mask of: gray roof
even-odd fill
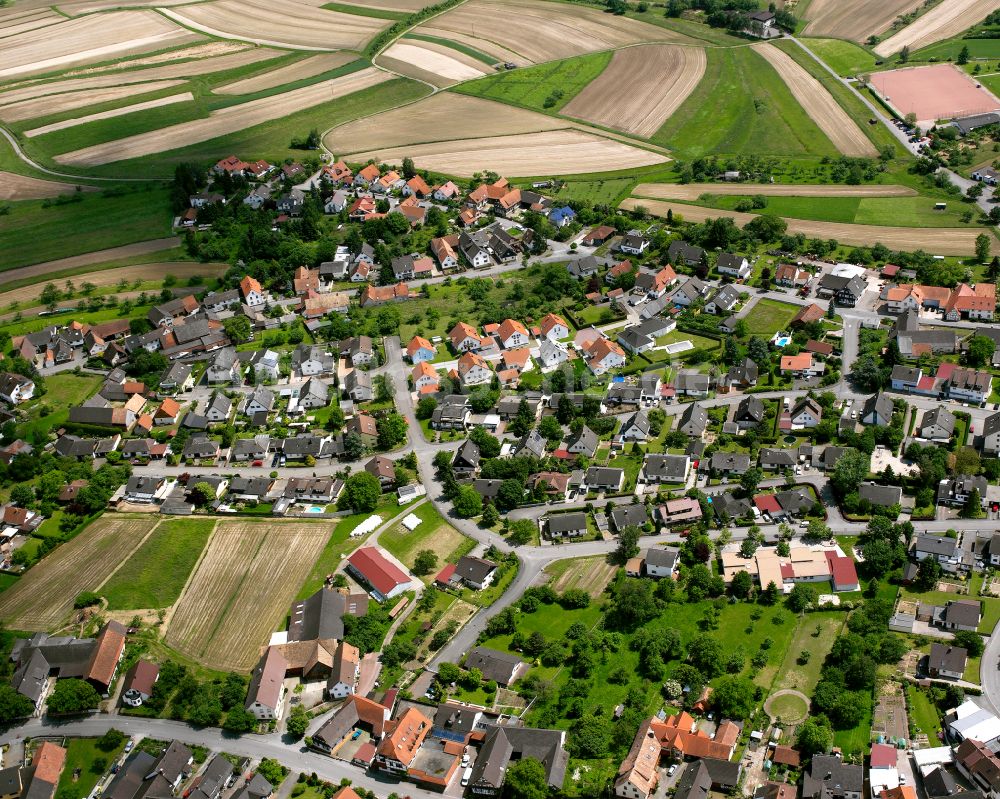
[[[915,552],[922,552],[935,555],[952,556],[957,548],[957,540],[953,538],[924,534],[920,534],[916,536],[914,548]]]
[[[981,602],[974,600],[951,600],[946,605],[944,611],[944,619],[946,623],[975,628],[979,623],[982,615]]]
[[[497,564],[488,560],[471,556],[464,556],[460,558],[455,567],[455,574],[465,580],[475,583],[482,583],[497,568]]]
[[[616,488],[620,485],[624,471],[620,468],[590,466],[585,475],[585,483],[591,487],[611,487]]]
[[[751,459],[749,454],[738,452],[716,452],[711,456],[710,463],[710,468],[714,470],[723,471],[746,471],[751,466]]]
[[[863,419],[868,416],[874,411],[882,418],[887,419],[891,419],[893,408],[893,404],[891,398],[883,392],[870,397],[866,400],[862,411],[861,418]]]
[[[306,599],[292,604],[290,611],[290,621],[288,631],[288,641],[305,641],[331,639],[341,640],[344,636],[344,626],[343,619],[344,615],[365,616],[368,608],[368,595],[364,593],[345,594],[336,589],[324,587]]]
[[[902,489],[897,486],[884,486],[869,482],[859,485],[859,495],[862,500],[866,500],[873,505],[888,507],[899,503],[902,495]]]
[[[779,467],[793,466],[795,462],[795,457],[791,450],[770,448],[765,448],[760,451],[760,462],[762,466],[781,466]]]
[[[565,731],[509,726],[491,726],[486,735],[470,777],[470,786],[476,786],[499,788],[502,784],[506,769],[510,761],[531,758],[541,763],[549,786],[554,789],[562,789],[569,756],[564,748]]]
[[[928,667],[931,672],[938,671],[945,671],[962,673],[965,669],[968,653],[965,648],[941,643],[933,643],[931,649],[928,660]]]
[[[653,566],[671,568],[677,563],[679,554],[677,550],[660,547],[653,547],[646,551],[644,558],[646,563]]]
[[[693,403],[686,407],[681,415],[678,424],[678,428],[689,435],[700,436],[707,429],[708,419],[707,411],[697,403]]]
[[[762,401],[754,395],[748,395],[741,401],[737,407],[735,419],[738,421],[744,421],[751,420],[758,423],[764,419],[765,409]]]
[[[689,460],[686,455],[659,454],[647,454],[644,461],[644,471],[647,476],[667,481],[679,482],[684,479]]]
[[[621,531],[625,526],[634,525],[640,527],[648,522],[648,515],[645,506],[641,504],[632,504],[630,505],[620,505],[613,509],[610,516],[615,529]]]
[[[576,435],[571,437],[568,442],[568,446],[582,449],[585,455],[592,456],[598,447],[599,439],[597,435],[588,427],[585,424]]]
[[[847,764],[837,757],[826,755],[813,755],[811,771],[803,777],[803,799],[812,799],[823,796],[843,797],[846,792],[862,793],[863,789],[863,767],[859,765]]]
[[[547,518],[547,527],[550,534],[581,530],[586,531],[587,527],[587,514],[583,512],[571,512],[552,515]]]
[[[478,668],[482,673],[485,680],[493,680],[502,685],[507,685],[514,670],[525,662],[515,655],[480,646],[476,646],[470,650],[464,664],[467,669]]]

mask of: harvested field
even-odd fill
[[[138,242],[121,246],[39,263],[4,271],[0,275],[0,285],[36,277],[43,278],[48,275],[89,266],[178,247],[182,242],[181,237],[172,237]]]
[[[239,52],[254,52],[259,50],[248,43],[225,41],[213,41],[146,57],[125,60],[112,64],[67,72],[64,76],[71,77],[88,75],[98,72],[122,71],[164,64],[172,64],[184,59],[205,59],[232,55]]]
[[[912,11],[922,6],[922,0],[888,0],[878,3],[873,3],[868,0],[811,0],[805,12],[808,23],[804,30],[804,35],[815,36],[827,36],[863,42],[870,36],[878,34],[887,29],[898,16]]]
[[[249,671],[259,656],[259,651],[280,623],[301,584],[324,547],[332,529],[328,524],[299,522],[285,523],[269,519],[257,521],[220,521],[203,557],[177,605],[166,635],[167,643],[208,667],[223,670]]]
[[[177,80],[167,80],[125,85],[48,95],[34,99],[0,105],[0,119],[6,122],[10,122],[47,116],[102,103],[116,101],[181,85],[185,81]],[[4,102],[6,95],[0,94],[0,103]]]
[[[552,174],[578,174],[639,167],[668,162],[665,156],[577,130],[557,130],[548,132],[440,142],[389,149],[374,150],[353,156],[353,160],[364,161],[370,158],[397,164],[405,157],[410,156],[418,167],[462,177],[470,177],[477,172],[488,170],[513,177]]]
[[[121,107],[80,117],[76,117],[25,131],[24,135],[30,138],[50,133],[95,121],[112,118],[177,103],[194,101],[194,95],[188,91],[183,93]]]
[[[448,30],[431,25],[429,26],[421,25],[412,32],[418,35],[429,36],[450,41],[467,46],[501,62],[509,61],[523,66],[529,62],[519,54],[487,39],[481,39],[456,31]],[[434,18],[433,23],[438,19]]]
[[[376,9],[384,9],[389,11],[408,12],[418,11],[428,5],[428,0],[352,0],[348,4],[365,8]]]
[[[351,122],[335,129],[326,137],[325,144],[339,155],[357,152],[374,147],[392,148],[404,145],[439,141],[443,136],[465,138],[481,135],[485,129],[497,136],[543,131],[566,127],[567,123],[543,114],[507,106],[474,97],[449,93],[438,93],[415,103]]]
[[[71,0],[67,2],[64,0],[58,4],[59,9],[74,17],[123,7],[121,0]],[[129,0],[128,7],[160,7],[180,5],[190,2],[190,0]]]
[[[810,117],[843,155],[875,157],[877,151],[873,144],[848,114],[836,101],[826,88],[788,55],[771,44],[765,43],[755,49],[774,67],[793,95]]]
[[[622,16],[612,16],[594,8],[528,0],[511,0],[501,3],[494,0],[472,0],[432,19],[432,27],[439,31],[447,31],[445,38],[474,31],[480,32],[462,40],[479,50],[493,55],[496,45],[519,54],[520,64],[562,59],[595,51],[611,49],[642,42],[683,40],[679,34]],[[439,35],[420,26],[413,31],[418,34]]]
[[[200,40],[199,36],[172,23],[153,11],[134,11],[130,10],[89,16],[69,20],[6,38],[0,50],[0,78],[42,73],[79,64],[118,58],[155,49],[160,49]]]
[[[355,59],[355,55],[348,53],[332,53],[309,57],[276,69],[213,89],[214,94],[233,95],[248,94],[279,86],[319,75],[344,65]]]
[[[609,563],[607,558],[603,556],[572,560],[569,564],[555,563],[553,571],[557,574],[551,581],[551,587],[561,593],[567,590],[575,588],[585,590],[591,597],[595,598],[601,595],[616,571],[614,564]]]
[[[435,85],[444,86],[457,82],[481,77],[487,73],[484,64],[451,48],[433,43],[418,41],[397,41],[377,58],[380,64],[403,74],[430,82]]]
[[[95,589],[128,558],[160,520],[156,517],[141,518],[102,516],[70,541],[60,546],[20,578],[14,586],[0,594],[0,618],[8,628],[29,631],[50,631],[58,628],[69,617],[74,600],[80,593]]]
[[[69,194],[76,191],[76,185],[47,180],[0,171],[0,200],[11,201],[52,198],[64,194]],[[96,191],[96,187],[84,186],[83,191]],[[37,286],[32,289],[37,295]]]
[[[163,10],[165,15],[183,24],[221,38],[238,39],[262,44],[309,50],[361,49],[370,38],[390,24],[391,20],[351,15],[323,9],[295,0],[218,0],[218,1]],[[266,32],[267,38],[261,38],[261,32]]]
[[[873,48],[878,55],[885,57],[897,52],[908,45],[912,51],[949,38],[980,22],[992,12],[1000,8],[1000,0],[947,0],[936,5],[909,25]]]
[[[636,186],[632,191],[633,196],[657,199],[694,201],[705,195],[741,195],[841,197],[889,197],[916,196],[917,192],[910,187],[899,185],[844,185],[830,184],[818,185],[796,184],[751,184],[729,183],[679,184],[642,183]]]
[[[5,18],[0,24],[0,38],[4,38],[50,25],[66,19],[50,9],[39,9],[13,19]]]
[[[97,145],[57,156],[55,160],[60,163],[78,165],[99,165],[178,148],[239,131],[275,119],[279,119],[293,112],[325,103],[383,82],[393,77],[388,73],[370,67],[344,76],[288,92],[225,108],[214,112],[208,117]]]
[[[1000,100],[986,88],[977,88],[976,82],[962,70],[950,64],[939,64],[931,66],[916,67],[873,73],[871,79],[872,88],[902,116],[913,112],[920,126],[930,126],[937,120],[990,112],[1000,109]]]
[[[982,229],[896,227],[840,223],[785,218],[790,234],[801,233],[809,238],[835,239],[844,244],[871,246],[878,241],[891,249],[910,251],[917,249],[944,255],[970,255],[975,250],[975,239]],[[732,218],[736,224],[742,226],[758,215],[753,214],[707,208],[699,206],[636,198],[628,198],[619,206],[627,211],[641,205],[651,214],[665,217],[669,209],[676,215],[681,215],[686,222],[700,222],[710,219],[724,217]],[[995,248],[1000,243],[994,235],[992,243]]]
[[[563,114],[646,138],[651,137],[694,89],[705,73],[706,57],[704,49],[666,45],[641,45],[616,51],[609,65],[597,79],[592,82],[562,109]],[[628,85],[628,92],[623,92],[622,87]]]

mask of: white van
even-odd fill
[[[467,787],[471,778],[472,772],[472,766],[465,768],[461,781],[461,787]]]

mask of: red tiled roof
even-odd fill
[[[364,547],[355,551],[348,559],[350,564],[363,576],[365,580],[381,594],[386,595],[401,584],[407,584],[411,581],[405,574],[374,547]]]
[[[92,680],[106,686],[110,686],[120,658],[124,650],[126,632],[124,627],[118,622],[112,621],[107,623],[98,636],[95,648],[84,676],[85,679]]]
[[[896,749],[890,745],[876,743],[872,745],[870,760],[871,768],[895,768],[897,761]]]
[[[51,741],[44,741],[35,753],[32,760],[34,768],[34,779],[38,779],[53,786],[57,784],[65,764],[67,750]]]
[[[775,494],[759,494],[754,497],[754,505],[762,512],[766,512],[770,513],[781,512],[781,507]]]

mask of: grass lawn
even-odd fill
[[[956,60],[963,47],[968,47],[970,59],[1000,59],[1000,39],[966,39],[957,37],[945,41],[936,43],[910,54],[910,62],[918,61],[927,61],[933,58],[938,61]]]
[[[106,752],[97,747],[98,738],[68,738],[66,745],[67,752],[65,766],[60,777],[56,793],[63,799],[82,799],[91,793],[99,779],[120,754],[124,747],[124,742],[114,750]],[[79,778],[74,781],[73,776],[76,769],[80,770]],[[103,759],[105,767],[95,769],[95,762],[98,766]]]
[[[396,494],[386,494],[374,511],[355,514],[341,518],[308,577],[298,592],[297,600],[305,599],[321,588],[327,575],[336,571],[344,557],[363,543],[368,536],[351,538],[350,533],[372,514],[378,514],[384,523],[403,510],[398,506]]]
[[[15,575],[4,573],[0,573],[0,592],[1,592],[15,585],[19,578]]]
[[[846,614],[837,611],[814,612],[802,617],[796,628],[772,688],[772,693],[785,689],[796,689],[809,696],[818,682],[823,663],[845,622]],[[798,663],[799,653],[807,651],[811,654],[808,662],[803,664]],[[819,626],[819,635],[815,634]]]
[[[787,330],[791,320],[799,310],[799,306],[770,299],[761,299],[754,305],[746,319],[749,334],[768,337],[779,331]]]
[[[850,76],[870,71],[876,69],[876,57],[856,43],[838,39],[812,38],[805,38],[801,42],[819,56],[833,69],[839,74],[845,76]]]
[[[601,204],[615,205],[628,196],[635,182],[632,178],[611,178],[606,180],[567,181],[554,196],[557,200],[579,200],[591,202],[596,205]]]
[[[749,47],[708,48],[706,73],[694,91],[652,138],[652,142],[671,148],[680,158],[689,159],[711,154],[756,154],[772,156],[838,156],[837,151],[827,137],[804,111],[773,67]]]
[[[480,61],[487,65],[492,66],[497,63],[497,59],[465,44],[440,37],[414,33],[407,33],[401,38],[408,39],[421,40],[446,46]]]
[[[1000,620],[1000,598],[992,597],[968,595],[962,595],[946,592],[931,591],[920,593],[904,587],[902,591],[903,598],[936,605],[943,605],[952,600],[979,600],[982,604],[982,618],[977,632],[985,634],[991,634],[994,628]]]
[[[873,712],[872,700],[864,695],[864,712],[861,720],[858,725],[850,729],[834,731],[834,746],[840,747],[845,755],[866,752],[872,737],[871,727]]]
[[[150,186],[125,192],[122,196],[106,196],[102,193],[86,193],[79,202],[43,207],[43,200],[9,203],[10,212],[0,217],[0,251],[5,255],[0,261],[0,271],[170,235],[171,214],[166,189]]]
[[[798,696],[793,694],[786,694],[774,699],[769,706],[771,712],[776,716],[784,721],[792,722],[803,720],[808,714],[809,708],[805,701]]]
[[[909,716],[920,732],[926,734],[930,740],[934,741],[941,728],[939,713],[925,692],[910,683],[906,688],[909,705]]]
[[[634,489],[639,472],[642,466],[642,456],[628,455],[620,455],[611,460],[607,465],[613,468],[620,468],[624,470],[625,474],[625,479],[623,487],[623,491],[628,492]],[[631,445],[626,448],[631,450]]]
[[[215,525],[215,519],[190,518],[166,521],[161,523],[143,544],[108,581],[99,592],[108,600],[109,608],[115,610],[149,609],[169,607],[177,600]]]
[[[546,112],[557,112],[588,84],[602,73],[611,59],[611,52],[600,52],[488,76],[464,83],[454,88],[457,92]]]
[[[17,434],[26,440],[43,441],[47,438],[49,431],[66,423],[70,407],[77,405],[94,393],[103,381],[99,375],[83,374],[79,376],[66,372],[45,377],[44,382],[47,392],[44,396],[32,401],[26,409],[28,420],[17,426]],[[43,416],[43,410],[49,411]]]
[[[664,335],[656,338],[656,346],[663,346],[683,341],[690,341],[695,348],[700,349],[712,349],[720,347],[721,343],[717,340],[676,329]]]
[[[474,547],[475,542],[461,534],[445,520],[431,502],[426,502],[410,511],[422,521],[413,531],[407,530],[401,522],[380,535],[378,543],[409,567],[413,567],[418,552],[425,549],[432,550],[437,556],[439,565],[455,562]],[[425,576],[428,581],[433,579],[433,573]]]

